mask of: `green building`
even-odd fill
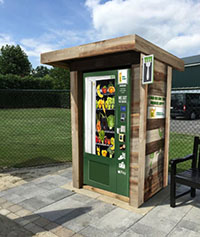
[[[184,60],[185,70],[182,72],[176,70],[173,70],[173,77],[172,86],[172,90],[183,89],[200,89],[200,55],[196,55],[194,56],[186,57],[182,58],[183,62]]]

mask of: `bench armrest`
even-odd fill
[[[184,161],[192,160],[194,156],[193,154],[189,154],[191,155],[187,155],[187,156],[182,158],[178,158],[170,160],[171,170],[171,179],[173,179],[173,178],[176,174],[176,165],[179,163],[186,162]]]
[[[193,154],[189,154],[191,155],[187,155],[187,156],[182,158],[178,158],[170,160],[170,165],[172,166],[177,164],[180,163],[184,162],[188,160],[192,160],[193,158]]]

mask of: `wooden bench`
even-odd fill
[[[181,197],[186,194],[190,193],[192,198],[195,197],[196,193],[196,189],[200,189],[200,153],[199,149],[200,145],[200,138],[195,136],[194,141],[193,150],[193,154],[191,154],[183,158],[181,158],[170,160],[171,170],[171,175],[170,196],[170,206],[175,208],[176,204],[176,199]],[[177,165],[178,164],[189,160],[192,160],[192,167],[189,169],[180,173],[176,173]],[[188,186],[191,188],[187,191],[178,195],[176,195],[176,185],[177,183]]]

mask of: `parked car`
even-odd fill
[[[195,119],[199,117],[200,115],[200,90],[175,90],[177,91],[172,91],[171,98],[171,118],[182,117],[186,118],[187,119]]]

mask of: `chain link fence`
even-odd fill
[[[194,136],[200,136],[200,90],[179,90],[175,91],[172,91],[171,110],[170,145],[170,149],[169,155],[170,159],[176,158],[180,158],[192,153],[193,147]],[[178,171],[183,171],[183,170],[191,167],[191,161],[190,161],[179,164]]]
[[[72,157],[71,140],[71,124],[70,101],[70,90],[0,90],[0,168],[33,166],[71,161]]]

